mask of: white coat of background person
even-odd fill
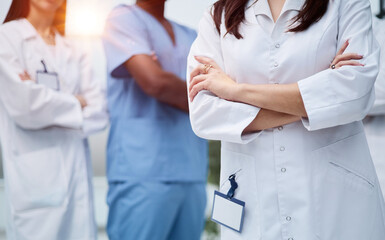
[[[6,226],[7,240],[91,240],[96,239],[92,186],[92,172],[87,136],[106,127],[108,120],[104,96],[93,76],[89,59],[73,42],[58,33],[57,29],[65,26],[58,23],[57,28],[53,29],[52,20],[46,20],[56,14],[60,19],[64,19],[59,7],[65,7],[64,0],[14,0],[6,19],[21,18],[4,23],[0,28],[0,136],[3,153],[6,206]],[[50,73],[57,72],[61,90],[57,91],[37,82],[36,73],[45,69]],[[42,59],[47,66],[43,66]]]
[[[229,176],[235,173],[238,186],[234,197],[245,202],[245,215],[241,234],[224,227],[220,228],[222,239],[235,240],[241,239],[324,240],[385,240],[385,207],[365,136],[362,120],[370,110],[374,101],[374,84],[378,71],[379,49],[372,33],[370,4],[368,0],[305,0],[286,0],[281,10],[273,12],[282,1],[254,0],[246,1],[232,0],[234,5],[225,5],[226,0],[220,0],[219,3],[230,8],[245,3],[244,13],[245,19],[237,28],[243,38],[236,39],[236,27],[231,23],[242,18],[229,18],[216,26],[211,13],[207,12],[201,21],[198,36],[191,49],[188,67],[193,79],[189,82],[190,106],[190,118],[194,130],[200,137],[222,141],[220,191],[225,194],[230,188]],[[348,41],[347,52],[362,54],[361,66],[345,66],[337,69],[332,62],[338,49]],[[303,31],[289,32],[291,20],[301,12],[303,17],[294,27],[306,22],[315,4],[321,9],[325,9],[325,14]],[[235,31],[226,34],[229,29]]]
[[[365,129],[370,150],[374,164],[375,165],[379,181],[382,189],[382,193],[385,194],[385,20],[374,17],[373,20],[373,31],[376,38],[381,47],[380,70],[376,81],[375,88],[376,99],[372,108],[364,122]]]

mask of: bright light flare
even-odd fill
[[[79,36],[86,37],[95,36],[99,36],[102,34],[104,25],[105,18],[103,12],[99,10],[96,6],[93,6],[90,4],[85,5],[71,6],[71,8],[67,9],[66,26],[66,31],[67,35],[72,36]]]

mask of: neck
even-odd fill
[[[31,7],[30,11],[26,19],[32,24],[39,34],[48,35],[51,33],[52,29],[51,29],[54,19],[55,15],[55,12],[43,12],[39,11],[33,7]]]
[[[136,3],[136,5],[152,15],[159,20],[165,19],[164,18],[165,0],[137,0]]]

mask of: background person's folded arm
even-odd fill
[[[385,65],[383,65],[377,78],[375,85],[375,96],[376,96],[374,104],[372,108],[369,113],[370,116],[383,115],[385,115],[385,69]]]
[[[109,61],[107,62],[109,74],[116,79],[127,80],[127,78],[132,77],[144,92],[160,101],[183,111],[188,112],[187,91],[185,82],[174,74],[163,70],[158,62],[154,58],[154,53],[151,45],[151,41],[146,28],[142,21],[138,20],[137,16],[131,8],[123,7],[119,7],[112,11],[107,20],[104,34],[103,35],[103,42],[106,54]],[[128,24],[122,24],[123,21]]]
[[[385,31],[382,31],[383,35],[381,40],[380,38],[377,39],[381,45],[381,55],[380,68],[375,85],[375,96],[376,96],[374,104],[372,108],[369,113],[370,116],[383,115],[385,115]]]
[[[80,76],[81,94],[86,101],[87,105],[82,111],[83,117],[83,123],[82,130],[85,137],[102,130],[106,128],[108,124],[108,120],[107,107],[105,93],[102,89],[99,82],[93,76],[92,71],[91,62],[88,55],[82,54],[80,61],[81,65],[81,78]]]
[[[0,66],[0,99],[11,118],[21,127],[27,129],[40,129],[53,126],[63,127],[75,129],[80,129],[83,123],[82,110],[79,102],[73,95],[54,91],[44,86],[36,84],[31,81],[23,82],[18,75],[25,72],[5,36],[0,35]]]
[[[181,80],[179,77],[172,73],[164,71],[158,63],[151,56],[147,55],[135,55],[128,60],[125,64],[127,69],[141,89],[147,94],[155,98],[159,101],[186,112],[188,112],[187,90],[185,81]]]

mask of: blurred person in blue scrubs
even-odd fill
[[[107,200],[109,207],[107,230],[110,239],[115,240],[125,239],[146,240],[199,239],[204,226],[204,212],[206,204],[205,188],[207,173],[207,142],[197,137],[193,132],[189,121],[187,91],[185,82],[187,59],[190,47],[197,35],[193,30],[169,20],[164,17],[165,0],[138,0],[135,5],[120,5],[113,10],[108,17],[103,38],[108,68],[108,102],[111,124],[107,153],[107,173],[109,184],[109,190]]]

